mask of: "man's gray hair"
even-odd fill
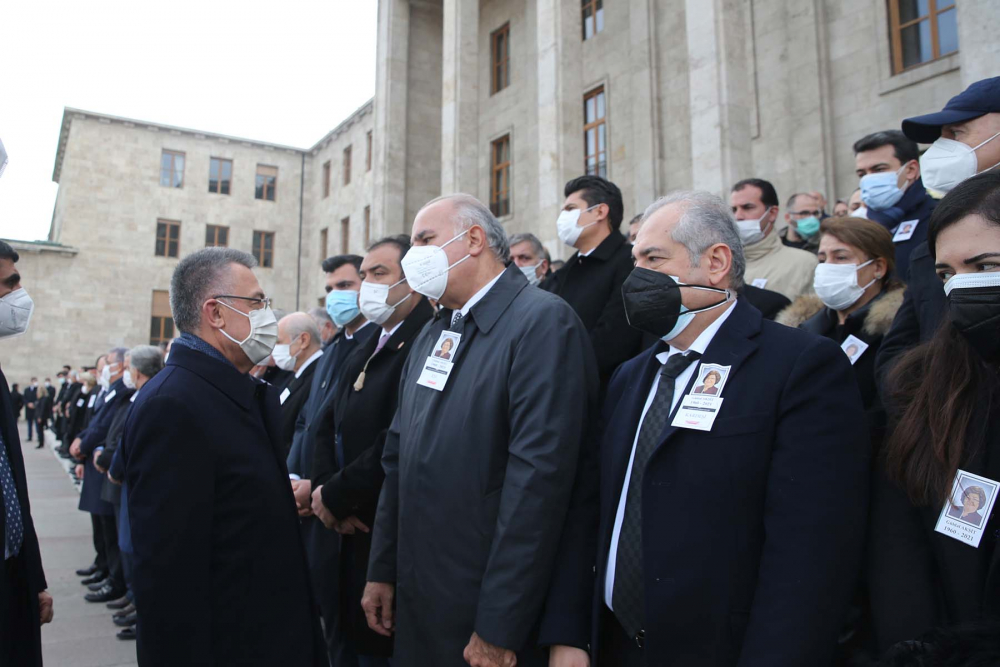
[[[436,198],[424,205],[421,210],[445,200],[453,202],[456,209],[455,229],[457,234],[469,229],[474,226],[479,226],[486,232],[488,244],[493,253],[502,263],[507,264],[510,258],[509,246],[506,233],[502,225],[485,205],[472,195],[460,194],[447,195]]]
[[[532,253],[540,260],[547,259],[546,255],[546,251],[543,245],[535,235],[530,233],[521,233],[510,236],[509,241],[509,248],[518,244],[526,242],[530,245]]]
[[[731,289],[737,290],[743,287],[746,264],[742,242],[729,207],[720,197],[705,191],[676,191],[658,199],[647,208],[642,218],[642,225],[657,211],[666,206],[676,204],[684,207],[681,217],[671,234],[673,241],[681,244],[687,249],[692,267],[697,265],[705,251],[712,246],[719,243],[727,245],[732,250],[732,264],[729,274]]]
[[[115,360],[114,361],[106,360],[107,364],[121,363],[125,360],[125,355],[128,354],[129,350],[123,347],[117,347],[112,349],[107,353],[109,357],[113,356]]]
[[[170,294],[170,304],[175,326],[182,332],[194,333],[201,323],[201,305],[214,295],[225,294],[231,291],[231,275],[228,269],[231,264],[238,264],[251,269],[257,266],[257,261],[251,254],[232,248],[212,247],[199,250],[182,259],[175,269],[171,279]]]
[[[130,363],[141,373],[148,378],[155,376],[164,366],[163,354],[158,346],[146,345],[141,345],[131,349],[130,354]]]
[[[318,327],[322,327],[328,322],[333,324],[333,321],[325,307],[315,307],[306,312],[315,320]]]

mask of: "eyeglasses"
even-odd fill
[[[231,295],[217,295],[211,298],[218,299],[232,299],[245,300],[251,302],[250,310],[256,310],[262,308],[270,308],[271,304],[271,298],[267,297],[262,298],[246,297]]]
[[[789,214],[795,216],[813,216],[818,217],[821,215],[821,211],[817,210],[802,210],[800,211],[789,211]]]

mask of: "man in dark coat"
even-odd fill
[[[410,287],[441,304],[442,313],[414,342],[401,377],[399,407],[387,435],[383,455],[385,479],[376,516],[367,584],[363,602],[369,626],[384,635],[395,633],[394,664],[403,667],[422,665],[441,667],[488,664],[548,665],[549,647],[559,642],[547,634],[547,614],[564,611],[546,600],[571,600],[577,591],[550,591],[550,585],[557,580],[556,563],[582,453],[587,417],[597,412],[598,379],[592,349],[585,327],[567,303],[530,285],[516,265],[503,269],[509,255],[506,232],[484,205],[466,194],[432,200],[417,214],[412,231],[413,247],[402,262]],[[431,356],[445,338],[458,339],[451,362],[438,361]],[[553,646],[552,651],[583,653],[579,647]]]
[[[712,194],[679,192],[661,199],[648,209],[634,247],[637,267],[623,288],[629,319],[667,340],[620,367],[609,385],[603,420],[601,504],[596,594],[594,647],[598,666],[668,665],[793,667],[831,665],[843,616],[858,574],[867,509],[869,453],[861,399],[847,358],[834,342],[768,321],[735,294],[743,277],[742,248],[734,222],[722,200]],[[723,374],[717,397],[693,397],[696,409],[678,417],[683,400],[706,373],[698,367],[699,360]],[[686,213],[686,224],[696,228],[687,246],[674,240],[673,230]],[[715,410],[715,418],[698,424],[697,407]],[[700,289],[678,288],[672,277]],[[679,320],[682,305],[695,312]]]
[[[35,413],[38,396],[38,379],[32,376],[30,385],[24,389],[23,395],[25,408],[25,416],[27,424],[28,434],[27,441],[31,443],[35,421]]]
[[[44,447],[45,443],[45,433],[48,428],[51,419],[53,415],[53,405],[55,390],[47,378],[43,387],[38,393],[38,398],[35,405],[35,424],[38,440],[37,448],[40,449]]]
[[[392,639],[378,634],[368,627],[361,605],[366,578],[376,507],[384,476],[381,460],[386,433],[397,407],[400,374],[416,336],[433,315],[433,309],[424,298],[409,287],[402,273],[401,260],[410,247],[407,237],[382,239],[373,245],[365,256],[360,273],[367,285],[388,285],[384,306],[377,304],[374,311],[367,311],[366,302],[360,303],[364,313],[371,321],[380,323],[381,330],[352,352],[344,363],[344,373],[337,387],[333,418],[323,421],[323,428],[317,435],[316,459],[313,470],[313,512],[330,529],[342,534],[339,577],[340,599],[340,620],[348,650],[359,655],[385,657],[392,655]]]
[[[308,398],[317,363],[323,355],[319,330],[313,318],[304,312],[296,312],[285,316],[278,322],[278,341],[273,354],[277,365],[279,357],[278,353],[281,348],[283,355],[280,360],[290,360],[289,375],[284,383],[276,386],[278,390],[282,416],[282,440],[286,456],[293,443],[296,423],[300,412]]]
[[[46,591],[47,585],[42,566],[38,541],[32,520],[23,458],[7,380],[0,370],[0,538],[3,542],[3,571],[0,575],[0,664],[22,667],[41,667],[42,658],[40,625],[51,621],[53,616],[53,600]],[[20,255],[8,244],[0,240],[0,338],[23,333],[28,319],[21,310],[5,302],[5,297],[22,289],[16,265]]]
[[[190,254],[177,265],[171,281],[171,310],[182,337],[174,340],[166,367],[143,386],[126,424],[121,449],[129,495],[128,508],[134,555],[133,581],[135,605],[143,617],[137,627],[138,661],[143,667],[189,665],[318,666],[327,664],[316,607],[312,599],[304,549],[280,443],[280,411],[276,389],[247,375],[252,368],[270,354],[277,336],[275,318],[252,269],[257,264],[252,256],[236,249],[212,247]]]
[[[596,356],[602,384],[606,382],[619,364],[639,353],[642,348],[641,333],[630,327],[625,317],[620,296],[621,285],[631,270],[632,262],[629,245],[619,230],[623,215],[622,194],[615,184],[598,176],[582,176],[568,182],[564,189],[565,200],[558,225],[561,239],[577,250],[564,266],[541,283],[542,289],[555,293],[568,302],[580,318],[589,333]]]
[[[125,592],[117,534],[117,528],[113,505],[100,497],[106,476],[94,466],[95,450],[106,445],[109,431],[120,408],[128,403],[131,393],[125,385],[123,379],[127,365],[125,360],[128,350],[124,348],[116,348],[108,352],[106,360],[110,375],[109,389],[101,400],[102,405],[90,424],[70,445],[70,454],[82,461],[84,472],[79,504],[79,509],[91,514],[95,535],[103,545],[103,560],[106,564],[107,579],[103,587],[84,596],[89,602],[107,602],[120,598]]]

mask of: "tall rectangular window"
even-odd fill
[[[492,65],[491,95],[500,91],[509,86],[509,55],[510,51],[509,44],[509,23],[502,26],[491,34],[491,61]]]
[[[158,256],[175,258],[179,256],[179,240],[180,222],[160,219],[157,222],[155,249],[155,255]]]
[[[364,211],[364,246],[367,250],[371,242],[371,206],[365,206]]]
[[[940,58],[958,51],[957,10],[955,0],[888,0],[889,6],[891,42],[893,57],[893,75],[911,68]]]
[[[341,250],[342,254],[348,254],[350,237],[350,217],[346,217],[341,220]]]
[[[150,345],[156,345],[171,340],[174,336],[174,325],[169,302],[169,292],[165,290],[153,290],[152,295]]]
[[[607,178],[607,148],[606,99],[604,87],[602,86],[587,93],[584,97],[584,113],[585,173],[589,175],[596,175]]]
[[[368,130],[366,136],[366,171],[370,171],[372,167],[373,141],[372,131]]]
[[[273,268],[274,232],[254,231],[252,253],[257,260],[259,265],[264,268]]]
[[[589,39],[603,30],[604,25],[603,6],[603,0],[582,0],[583,38],[585,40]]]
[[[510,201],[510,138],[508,134],[491,143],[491,167],[490,206],[491,210],[496,217],[501,217],[507,215],[511,212]]]
[[[352,146],[347,146],[343,152],[343,184],[346,185],[350,184],[351,180],[351,162]]]
[[[225,226],[211,225],[206,225],[206,234],[205,247],[228,247],[228,237],[229,227]]]
[[[211,158],[210,165],[209,192],[221,194],[229,195],[232,176],[232,160],[219,158]]]
[[[163,150],[161,156],[160,185],[164,187],[183,188],[183,180],[185,157],[185,153],[168,150]]]
[[[322,186],[323,198],[329,197],[330,191],[331,169],[331,164],[329,160],[323,164],[323,184]]]
[[[324,259],[329,256],[328,251],[328,228],[323,228],[320,233],[320,242],[321,258]]]
[[[275,201],[276,186],[276,182],[278,171],[277,167],[262,165],[258,164],[257,168],[255,186],[255,198],[260,200]]]

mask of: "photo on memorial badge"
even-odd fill
[[[695,384],[692,394],[697,394],[717,396],[721,395],[724,386],[728,378],[729,371],[731,367],[714,364],[702,364],[698,370],[698,379]]]
[[[850,335],[841,345],[842,349],[849,359],[852,366],[862,356],[869,346],[867,343],[852,335]]]
[[[981,480],[972,478],[964,473],[960,473],[951,498],[951,505],[947,515],[981,529],[992,498],[996,495],[997,487]]]
[[[460,340],[460,335],[445,331],[441,335],[436,345],[432,354],[433,358],[445,361],[452,361],[457,350],[458,344]]]

